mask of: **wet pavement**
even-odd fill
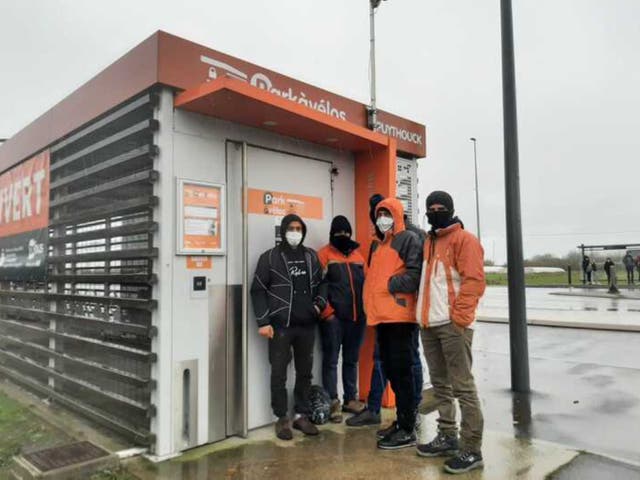
[[[459,477],[477,479],[571,479],[640,478],[640,333],[631,333],[540,327],[529,328],[529,340],[532,395],[513,395],[510,389],[508,325],[479,324],[474,341],[474,368],[485,417],[484,468]],[[297,431],[293,442],[275,441],[272,426],[251,432],[249,440],[235,438],[193,450],[178,458],[151,466],[137,460],[129,465],[129,470],[142,480],[258,479],[353,480],[376,478],[415,479],[452,478],[442,472],[443,459],[425,459],[417,456],[413,448],[388,453],[375,448],[374,428],[350,429],[343,425],[323,425],[319,438],[305,438]],[[424,417],[420,440],[426,441],[435,434],[435,413]],[[590,454],[579,454],[580,449],[612,457],[626,463]],[[386,411],[387,420],[394,414]]]
[[[530,376],[533,394],[515,399],[510,389],[509,346],[508,325],[481,323],[474,339],[474,369],[485,414],[485,428],[555,442],[575,448],[640,463],[640,333],[615,332],[543,327],[529,327]],[[513,414],[518,417],[515,424]]]
[[[222,443],[194,450],[183,457],[156,465],[152,471],[135,465],[129,466],[129,470],[143,480],[198,480],[203,479],[246,480],[250,479],[273,480],[361,480],[377,478],[385,478],[397,480],[410,480],[452,478],[442,471],[443,458],[427,459],[417,456],[413,447],[392,452],[378,450],[375,445],[375,427],[348,429],[343,425],[323,425],[321,435],[317,438],[304,438],[297,432],[295,442],[284,442],[273,439],[273,428],[269,427],[252,432],[250,440],[239,445]],[[526,479],[541,479],[576,457],[577,452],[552,444],[515,438],[511,435],[487,431],[484,448],[485,468],[455,478],[503,480],[517,478]],[[434,418],[429,418],[423,432],[424,440],[435,433]]]
[[[636,480],[640,479],[640,467],[629,465],[607,458],[595,455],[587,454],[581,454],[568,464],[562,467],[556,472],[549,476],[547,480],[600,480],[604,479],[627,480]]]
[[[640,296],[637,291],[628,292],[624,291],[624,297],[609,297],[601,290],[574,288],[570,289],[552,288],[526,288],[527,311],[528,319],[534,322],[545,322],[549,324],[563,324],[587,327],[608,327],[623,329],[640,329]],[[480,305],[479,316],[480,320],[503,320],[508,318],[508,293],[506,287],[488,287]]]

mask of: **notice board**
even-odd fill
[[[220,184],[182,179],[177,180],[177,254],[186,255],[220,255],[225,253],[225,220],[224,216],[225,208],[224,202],[225,196],[224,185]]]

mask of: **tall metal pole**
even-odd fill
[[[475,185],[476,207],[477,233],[477,238],[481,243],[480,213],[479,212],[479,199],[478,178],[477,155],[476,143],[477,145],[477,139],[473,137],[469,138],[473,142],[474,152],[474,157],[475,179]]]
[[[375,10],[378,6],[381,0],[369,0],[370,10],[370,105],[368,109],[368,125],[371,130],[375,130],[377,122],[376,93],[376,75],[375,52]]]
[[[511,381],[513,391],[525,393],[530,391],[529,363],[524,272],[521,217],[520,196],[516,94],[512,7],[511,0],[501,0],[502,69],[503,77],[503,100],[506,210],[508,279],[510,331]]]

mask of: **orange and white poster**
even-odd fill
[[[179,253],[193,253],[210,254],[221,253],[223,249],[222,231],[223,227],[223,186],[219,185],[181,180],[179,184],[179,195],[181,216],[180,221],[180,244]]]
[[[248,205],[250,214],[257,214],[277,216],[284,216],[288,214],[296,214],[305,219],[323,219],[323,203],[322,198],[297,194],[255,189],[248,189]]]
[[[192,270],[204,270],[211,269],[213,264],[212,258],[209,256],[187,256],[187,269]]]

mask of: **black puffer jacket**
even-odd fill
[[[250,291],[256,320],[259,327],[269,325],[283,327],[287,327],[291,324],[293,297],[293,283],[287,265],[287,248],[283,237],[282,244],[264,252],[259,259]],[[323,271],[315,251],[302,245],[298,247],[303,252],[309,274],[310,290],[314,305],[318,307],[319,311],[323,311],[327,304],[327,286],[323,279]],[[281,235],[284,237],[288,224],[294,221],[299,221],[303,226],[303,242],[306,235],[306,226],[300,217],[293,215],[287,215],[283,220],[281,226]]]

